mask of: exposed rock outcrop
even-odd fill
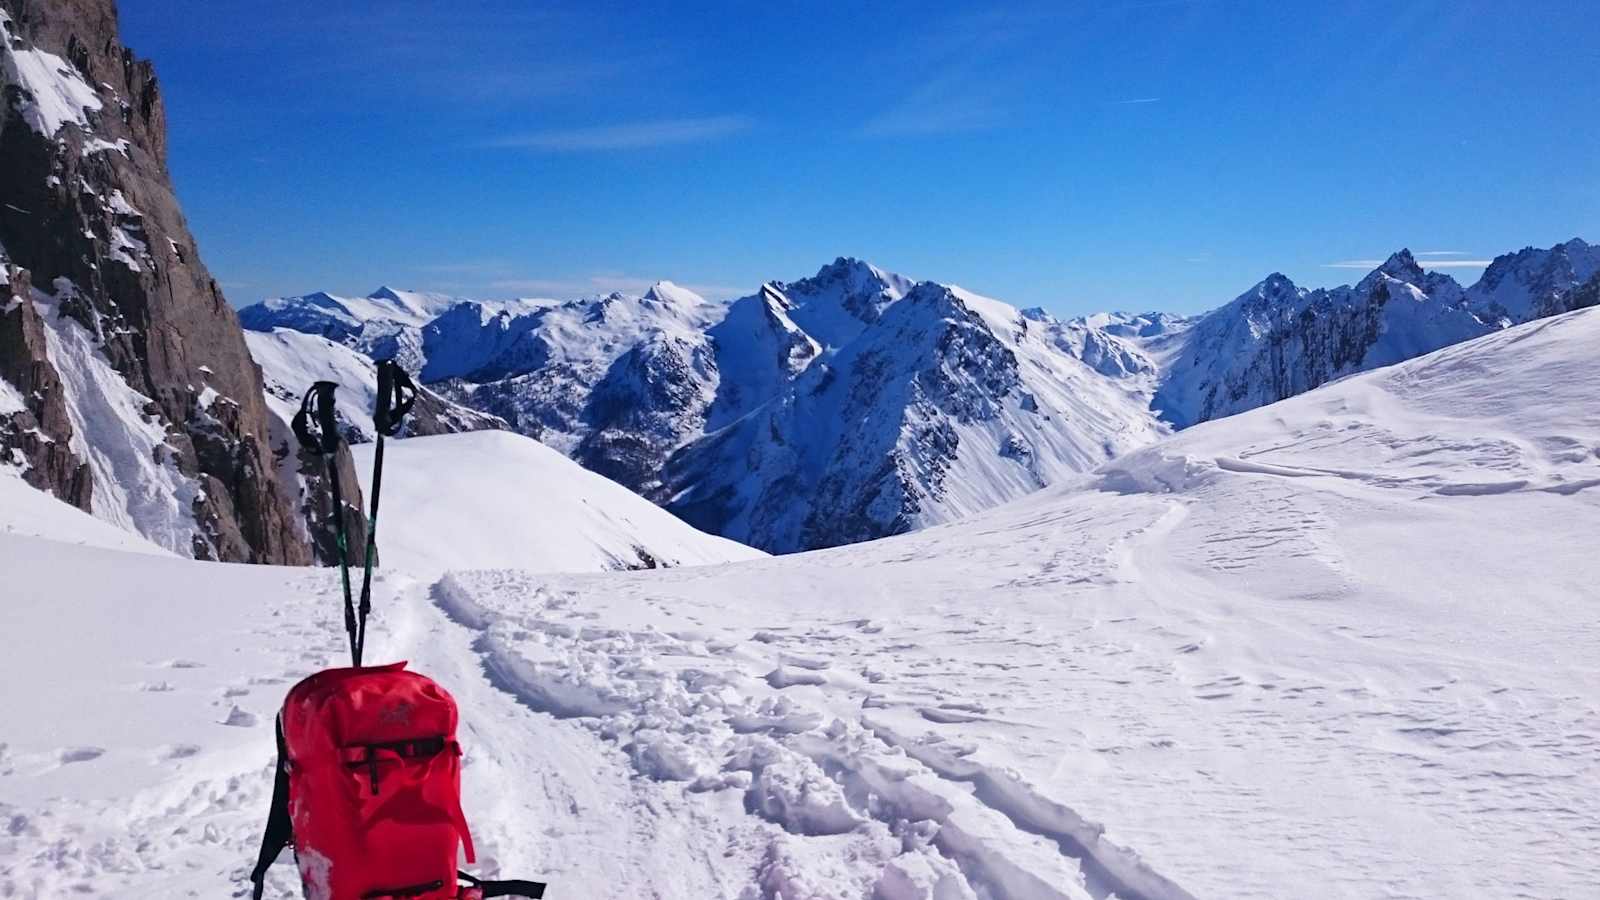
[[[0,0],[0,217],[0,241],[9,256],[10,302],[0,324],[0,373],[30,400],[26,415],[0,416],[5,445],[26,457],[30,482],[102,517],[137,528],[175,550],[217,560],[299,564],[313,557],[292,499],[275,475],[260,373],[247,351],[236,316],[202,262],[175,197],[166,166],[165,111],[153,68],[120,44],[113,0]],[[122,444],[122,435],[153,435],[151,452]],[[52,353],[69,355],[78,372],[66,381]],[[50,335],[69,336],[79,347],[55,346]],[[18,269],[31,273],[31,285],[19,280]],[[146,503],[151,492],[169,496]]]

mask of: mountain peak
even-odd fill
[[[667,305],[698,305],[704,302],[703,298],[693,291],[677,285],[669,280],[660,280],[651,286],[643,295],[643,299],[657,302]]]
[[[792,284],[803,292],[808,288],[821,288],[828,285],[841,285],[846,295],[860,297],[879,295],[890,300],[899,300],[914,286],[912,281],[900,275],[886,271],[862,259],[842,256],[820,268],[815,276]]]
[[[1251,292],[1267,298],[1274,298],[1298,294],[1298,286],[1287,276],[1279,272],[1273,272],[1256,285]]]
[[[1390,276],[1409,283],[1420,283],[1424,275],[1422,269],[1408,248],[1402,248],[1390,256],[1376,271],[1381,272]]]

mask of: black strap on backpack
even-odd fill
[[[299,411],[293,419],[292,427],[303,447],[321,455],[330,481],[333,506],[332,516],[335,530],[343,590],[345,621],[354,666],[360,666],[360,655],[357,620],[349,576],[347,538],[345,524],[344,505],[335,455],[341,442],[335,411],[334,393],[339,385],[330,381],[318,381],[307,391]]]
[[[480,889],[484,898],[499,897],[520,897],[538,900],[542,898],[546,885],[543,883],[524,880],[482,880],[463,872],[458,872],[458,877],[472,887]]]
[[[250,876],[253,886],[252,900],[262,900],[266,872],[278,857],[283,847],[292,841],[292,822],[288,807],[288,760],[281,718],[276,723],[277,760],[271,804],[257,862]]]

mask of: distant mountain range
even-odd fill
[[[1580,240],[1500,256],[1470,289],[1398,252],[1354,286],[1308,291],[1275,274],[1205,316],[1103,314],[1064,321],[931,281],[915,281],[845,257],[796,282],[773,281],[732,302],[711,302],[665,281],[639,295],[495,302],[385,289],[357,299],[320,293],[263,302],[236,314],[205,267],[177,203],[166,166],[165,108],[153,68],[121,46],[113,0],[0,6],[0,471],[180,554],[219,560],[298,564],[335,557],[323,462],[297,451],[284,421],[307,383],[325,377],[345,385],[345,433],[358,443],[372,432],[357,410],[369,398],[372,359],[395,357],[426,384],[410,434],[502,428],[523,432],[705,529],[774,552],[826,547],[946,522],[1061,481],[1182,427],[1271,403],[1357,371],[1385,365],[1520,322],[1600,302],[1600,250]],[[360,499],[350,453],[339,453],[351,533],[360,544]]]
[[[395,356],[442,397],[497,419],[648,497],[705,530],[776,552],[835,546],[949,521],[1055,483],[1179,428],[1279,401],[1348,374],[1397,362],[1529,319],[1596,304],[1600,289],[1600,248],[1577,240],[1500,256],[1471,288],[1423,267],[1403,249],[1353,286],[1308,290],[1275,273],[1222,307],[1200,316],[1109,313],[1060,321],[1039,309],[1021,310],[954,286],[910,279],[843,257],[798,282],[768,282],[748,297],[714,303],[666,281],[637,296],[618,293],[564,302],[541,300],[487,302],[384,288],[363,299],[319,293],[264,301],[240,312],[246,329],[308,332],[375,358]]]

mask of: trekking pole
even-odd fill
[[[393,359],[381,361],[377,364],[378,391],[373,414],[376,436],[370,505],[371,513],[367,524],[363,577],[360,595],[357,634],[354,645],[355,666],[361,666],[364,650],[367,618],[371,607],[371,580],[374,563],[384,452],[384,438],[397,435],[416,398],[416,388],[405,371]]]
[[[306,394],[299,411],[293,418],[292,427],[302,446],[321,455],[330,479],[334,522],[343,590],[345,624],[355,666],[360,664],[357,625],[349,572],[344,507],[336,457],[340,439],[335,415],[334,394],[338,384],[330,381],[317,381]]]

